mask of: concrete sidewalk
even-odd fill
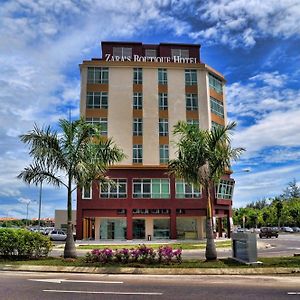
[[[83,267],[61,266],[51,266],[17,265],[10,265],[0,265],[0,271],[15,271],[38,272],[53,272],[72,273],[105,274],[133,274],[156,275],[271,275],[287,274],[290,275],[300,275],[300,267],[294,268],[282,268],[284,267],[276,268],[250,267],[238,268],[143,268],[113,267]]]

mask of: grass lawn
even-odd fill
[[[49,257],[47,258],[38,259],[34,260],[10,260],[0,259],[0,265],[29,265],[52,266],[64,266],[87,267],[110,267],[114,268],[127,267],[150,268],[230,268],[241,267],[245,268],[286,267],[300,267],[300,257],[287,257],[265,258],[258,258],[258,260],[263,262],[263,264],[255,266],[248,266],[234,261],[230,259],[220,259],[216,261],[212,262],[207,262],[203,260],[185,260],[180,264],[175,263],[171,264],[161,264],[157,263],[149,264],[145,264],[138,262],[134,262],[126,264],[113,263],[101,265],[100,263],[86,263],[83,258],[78,258],[73,260],[67,259]]]
[[[146,246],[154,249],[158,249],[161,246],[166,246],[166,245],[170,246],[174,249],[176,249],[180,248],[184,250],[201,249],[205,249],[206,245],[205,241],[201,242],[175,243],[153,244],[147,244]],[[136,245],[124,244],[116,244],[114,245],[80,245],[76,248],[78,249],[82,249],[86,250],[101,249],[108,248],[113,249],[132,248],[136,247]],[[231,246],[231,240],[227,240],[229,241],[223,241],[217,242],[215,243],[217,248],[230,248]]]

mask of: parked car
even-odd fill
[[[273,236],[277,238],[278,238],[278,231],[275,229],[271,227],[262,227],[260,230],[259,237],[261,238],[265,237],[266,238],[271,238]]]
[[[50,240],[57,241],[65,241],[67,237],[67,235],[61,230],[52,230],[48,235],[50,238]]]
[[[290,227],[282,227],[282,231],[284,232],[293,233],[294,232],[292,228]]]
[[[295,232],[300,232],[300,228],[298,227],[292,227],[294,233]]]

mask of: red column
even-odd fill
[[[127,240],[132,240],[133,238],[133,226],[132,222],[133,224],[132,215],[132,211],[131,209],[127,209],[127,236]]]
[[[218,230],[219,238],[222,237],[223,227],[222,219],[220,216],[218,219]]]
[[[76,220],[76,239],[78,240],[82,240],[83,236],[83,213],[80,203],[81,205],[81,189],[80,191],[77,187],[77,204],[76,215],[77,213]]]
[[[172,239],[176,239],[177,237],[176,220],[176,209],[171,209],[170,222],[170,238]]]

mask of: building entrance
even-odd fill
[[[133,239],[145,239],[145,220],[143,219],[134,219],[133,222]]]

